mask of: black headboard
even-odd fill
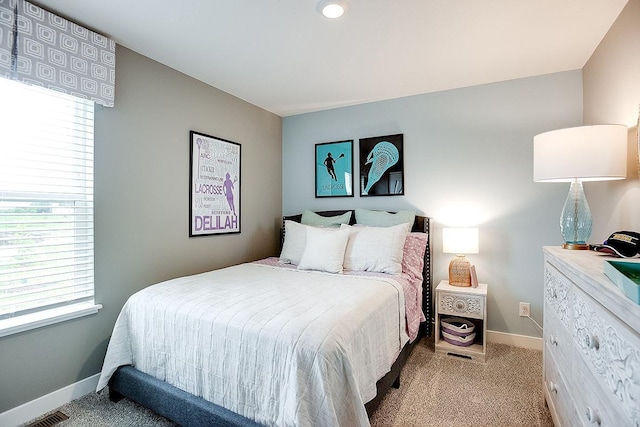
[[[412,230],[414,232],[422,232],[428,234],[428,242],[425,251],[424,257],[423,280],[423,291],[422,308],[427,320],[421,324],[419,336],[430,336],[432,331],[432,326],[431,322],[432,316],[432,258],[431,253],[432,245],[431,218],[423,216],[416,215]],[[355,224],[355,210],[333,210],[331,211],[319,211],[314,213],[323,216],[334,216],[341,215],[347,212],[352,212],[350,223],[351,225]],[[281,230],[281,246],[284,241],[284,220],[290,220],[296,222],[301,222],[302,214],[285,216],[284,215]]]

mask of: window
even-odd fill
[[[93,182],[93,140],[94,106],[92,102],[53,91],[0,78],[0,336],[96,312],[101,307],[94,304]]]

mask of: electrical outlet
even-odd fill
[[[519,305],[519,316],[524,317],[529,317],[530,315],[530,303],[520,302]]]

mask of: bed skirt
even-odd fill
[[[213,427],[238,426],[246,427],[259,426],[256,422],[173,386],[163,381],[137,370],[131,366],[121,366],[113,375],[109,383],[109,399],[116,402],[125,397],[182,426],[209,426]]]
[[[109,382],[109,399],[116,402],[125,397],[184,427],[198,427],[207,426],[216,427],[235,426],[239,427],[260,426],[256,422],[173,386],[163,381],[137,370],[131,366],[122,366],[116,370]],[[365,405],[369,418],[377,408],[387,392],[391,387],[398,388],[400,384],[400,373],[414,346],[420,338],[414,342],[405,346],[387,374],[377,382],[377,396]]]

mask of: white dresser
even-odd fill
[[[640,426],[640,307],[624,295],[603,273],[604,256],[594,252],[565,250],[559,247],[545,247],[544,328],[544,395],[556,425],[569,426]]]

